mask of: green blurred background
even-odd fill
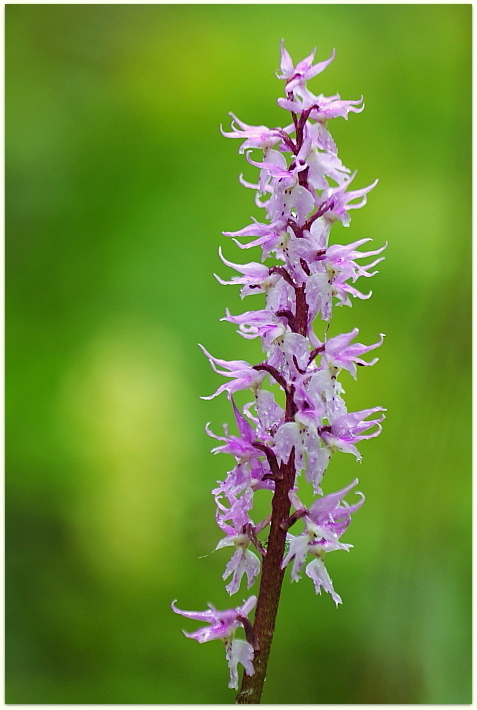
[[[470,703],[470,343],[471,5],[6,5],[7,98],[7,656],[6,699],[8,703],[233,703],[221,643],[198,645],[180,633],[198,627],[169,611],[172,598],[184,609],[230,606],[220,578],[229,553],[226,549],[206,557],[219,538],[210,490],[232,465],[227,456],[212,456],[203,425],[210,420],[215,431],[231,417],[225,397],[202,402],[221,382],[197,347],[199,341],[218,357],[259,361],[258,344],[238,338],[232,325],[218,322],[227,305],[233,313],[259,306],[260,296],[242,304],[235,289],[222,288],[211,274],[232,275],[216,256],[220,244],[231,261],[256,260],[260,252],[242,253],[220,231],[239,229],[262,215],[236,177],[241,170],[249,180],[257,173],[237,152],[240,143],[221,137],[218,124],[228,125],[228,110],[250,124],[284,125],[288,115],[275,104],[284,87],[275,77],[281,36],[296,62],[317,46],[320,61],[336,48],[337,60],[310,85],[318,93],[339,93],[348,100],[365,96],[365,113],[329,124],[346,166],[358,170],[355,188],[380,179],[365,209],[353,213],[350,231],[335,226],[331,239],[340,243],[371,236],[376,247],[388,240],[386,258],[372,284],[374,298],[334,312],[332,335],[358,325],[361,343],[375,342],[380,331],[387,335],[377,367],[360,371],[357,384],[343,374],[349,410],[382,405],[389,410],[381,437],[362,444],[363,464],[346,455],[335,456],[323,486],[328,493],[358,476],[367,500],[344,539],[356,545],[349,555],[331,555],[326,565],[345,604],[337,610],[329,595],[315,596],[309,578],[292,586],[287,572],[263,702],[268,703]]]

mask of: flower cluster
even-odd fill
[[[355,287],[356,280],[373,276],[383,248],[361,251],[368,238],[347,245],[329,244],[330,229],[337,220],[348,227],[350,210],[362,207],[375,183],[360,189],[349,189],[355,175],[339,160],[336,145],[328,129],[329,119],[363,111],[362,101],[347,101],[335,96],[313,95],[306,82],[324,70],[334,58],[314,64],[314,52],[295,66],[282,43],[280,79],[285,80],[285,96],[277,103],[291,114],[291,121],[284,129],[247,125],[232,114],[232,128],[223,135],[241,140],[240,152],[260,173],[254,185],[241,178],[242,184],[256,191],[256,204],[264,209],[267,217],[235,232],[226,232],[242,250],[260,246],[263,261],[237,264],[227,260],[219,249],[221,261],[238,273],[228,281],[216,276],[221,284],[240,285],[242,298],[255,294],[265,294],[263,306],[234,316],[227,310],[223,319],[237,326],[239,335],[247,339],[260,338],[265,357],[261,364],[217,359],[201,346],[214,371],[228,379],[206,400],[226,392],[233,409],[238,434],[231,434],[225,425],[223,437],[213,433],[207,424],[206,432],[220,442],[212,451],[232,455],[235,465],[213,491],[217,507],[216,520],[224,535],[215,549],[230,547],[234,550],[223,575],[230,595],[238,592],[244,578],[249,589],[261,571],[261,562],[271,542],[260,541],[259,535],[270,523],[271,515],[256,524],[251,517],[255,493],[263,488],[274,492],[290,466],[293,474],[287,494],[294,513],[280,523],[285,531],[301,519],[305,529],[296,536],[288,533],[281,568],[291,564],[291,579],[296,581],[308,555],[312,559],[305,568],[318,594],[323,587],[337,604],[341,603],[324,564],[325,553],[336,550],[347,550],[352,546],[339,541],[364,499],[363,494],[355,505],[346,504],[343,497],[357,485],[357,479],[341,491],[323,496],[322,480],[332,455],[339,450],[361,458],[356,444],[379,434],[385,410],[380,406],[348,413],[338,375],[345,369],[356,379],[357,366],[372,366],[378,359],[366,360],[362,357],[380,345],[383,339],[368,346],[355,341],[359,330],[327,338],[334,305],[351,305],[351,298],[370,298]],[[237,687],[237,661],[243,664],[248,675],[253,675],[254,634],[247,615],[256,603],[253,596],[241,607],[226,611],[185,612],[172,608],[186,617],[209,622],[211,627],[186,635],[201,642],[217,638],[224,639],[231,672],[231,687]],[[308,510],[298,497],[299,475],[310,483],[316,498]],[[253,392],[253,400],[240,410],[232,395],[245,389]],[[266,386],[277,385],[283,392],[284,407]],[[239,625],[244,627],[247,640],[233,639]],[[316,319],[323,321],[323,334],[318,335],[313,327]],[[364,265],[358,262],[371,257],[371,262]],[[254,149],[262,153],[252,158]]]

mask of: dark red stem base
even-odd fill
[[[254,634],[259,647],[254,656],[254,666],[255,672],[253,676],[244,675],[241,688],[236,699],[236,704],[256,704],[260,703],[270,653],[284,572],[281,568],[285,548],[286,532],[281,525],[289,518],[290,510],[289,491],[293,489],[295,477],[295,471],[294,450],[292,450],[289,461],[279,467],[281,475],[275,484],[275,492],[272,502],[272,514],[271,525],[266,554],[263,559],[261,580],[254,625]]]

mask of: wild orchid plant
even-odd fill
[[[213,491],[217,507],[216,522],[225,535],[215,548],[231,547],[234,551],[223,575],[229,595],[238,593],[244,575],[249,589],[261,573],[259,593],[235,608],[220,612],[211,605],[205,612],[186,612],[172,605],[174,612],[209,625],[186,635],[201,642],[222,638],[230,671],[229,687],[238,689],[238,663],[244,666],[243,682],[236,703],[260,703],[285,568],[291,564],[291,579],[297,582],[308,554],[312,560],[304,568],[317,593],[328,592],[337,605],[341,603],[323,561],[327,552],[349,549],[352,545],[339,541],[351,522],[351,515],[362,506],[364,496],[351,506],[343,499],[358,483],[357,479],[338,492],[323,495],[322,480],[332,455],[339,450],[361,459],[356,443],[379,435],[385,410],[379,406],[348,414],[338,376],[343,368],[356,378],[357,366],[373,365],[377,358],[367,362],[361,356],[382,344],[382,339],[371,346],[353,342],[359,330],[327,338],[333,304],[351,306],[350,296],[362,299],[370,298],[352,286],[359,277],[373,277],[372,268],[384,258],[379,256],[363,267],[356,260],[379,255],[385,247],[370,251],[357,251],[369,238],[346,245],[329,245],[329,233],[336,220],[348,227],[351,209],[362,207],[375,183],[359,190],[348,190],[355,175],[342,164],[327,126],[329,119],[363,111],[362,101],[342,101],[339,96],[313,95],[305,84],[325,69],[335,57],[313,65],[315,51],[295,66],[282,43],[280,79],[285,80],[285,98],[278,98],[278,105],[291,113],[292,122],[283,129],[248,125],[232,115],[232,130],[223,135],[244,140],[239,150],[260,172],[258,185],[240,178],[243,185],[258,191],[255,203],[266,210],[267,222],[254,222],[238,232],[225,232],[242,249],[261,246],[263,262],[271,257],[276,263],[233,264],[218,251],[223,262],[241,274],[221,283],[241,285],[241,297],[265,293],[265,307],[232,316],[227,309],[224,320],[238,325],[238,333],[249,340],[260,336],[266,360],[254,366],[243,360],[225,361],[212,356],[201,346],[215,372],[230,379],[206,400],[226,391],[233,409],[238,435],[231,435],[225,425],[224,436],[217,436],[207,427],[207,433],[221,442],[212,452],[232,454],[236,465]],[[272,491],[271,514],[256,525],[250,517],[255,493],[262,490]],[[298,482],[308,481],[317,497],[308,509],[299,499]],[[255,398],[240,411],[232,397],[236,392],[250,389]],[[285,407],[279,406],[273,393],[263,387],[265,378],[283,390]],[[312,327],[317,316],[324,324],[321,340]],[[296,536],[287,531],[301,519],[304,529]],[[252,149],[262,149],[263,161],[251,159]],[[243,627],[245,639],[234,638],[237,628]],[[269,526],[268,541],[258,537]],[[254,623],[247,618],[256,605]],[[247,244],[237,240],[253,236]]]

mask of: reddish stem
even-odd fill
[[[289,460],[286,464],[281,465],[282,479],[275,482],[275,492],[272,502],[272,517],[266,555],[263,559],[261,580],[256,613],[253,627],[254,637],[259,650],[254,651],[254,666],[255,672],[252,677],[244,674],[240,691],[236,699],[236,704],[256,704],[260,703],[270,653],[284,572],[281,566],[285,550],[286,532],[283,525],[289,519],[290,505],[288,494],[294,485],[295,475],[294,449],[292,449]]]
[[[240,691],[236,699],[236,704],[255,704],[260,703],[270,653],[284,572],[281,566],[285,551],[286,531],[290,524],[290,507],[289,492],[293,489],[296,475],[295,464],[295,451],[293,447],[287,464],[280,464],[280,475],[275,477],[275,492],[272,501],[272,516],[266,554],[263,559],[261,579],[253,630],[256,643],[254,657],[254,675],[250,676],[244,674]],[[287,271],[289,279],[282,275],[294,287],[296,298],[296,314],[286,311],[276,313],[287,317],[291,330],[308,337],[308,306],[306,299],[304,286],[296,287]],[[283,376],[266,363],[254,367],[255,370],[267,370],[282,387],[286,394],[285,422],[293,421],[297,410],[294,400],[294,386],[286,382]],[[306,112],[299,117],[292,111],[292,116],[296,133],[296,154],[300,151],[303,141],[303,129],[308,117]],[[307,187],[307,170],[299,174],[299,184]],[[292,222],[291,226],[297,236],[303,236],[303,230]],[[293,100],[293,94],[288,93],[288,98]],[[280,274],[281,269],[275,267]]]

